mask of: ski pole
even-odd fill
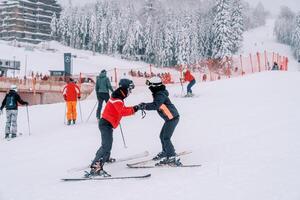
[[[88,119],[85,121],[88,122],[91,116],[95,109],[98,102],[97,100],[92,110],[89,115]]]
[[[128,148],[127,147],[124,137],[121,125],[121,122],[119,125],[122,137],[124,146],[124,148]]]
[[[26,104],[27,117],[28,125],[29,135],[31,135],[30,126],[29,117],[28,106]]]
[[[184,94],[184,89],[181,77],[180,79],[180,83],[182,88],[181,92],[181,96],[185,95]]]
[[[78,101],[79,103],[79,108],[80,112],[81,122],[83,122],[82,113],[80,100]]]

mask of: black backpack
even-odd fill
[[[12,109],[16,109],[17,105],[17,102],[15,98],[15,95],[8,95],[6,99],[6,109],[9,109],[7,110]]]

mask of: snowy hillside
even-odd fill
[[[300,199],[299,184],[300,153],[299,116],[300,110],[299,105],[300,97],[299,93],[300,77],[298,72],[266,72],[247,76],[196,85],[194,90],[198,97],[192,98],[175,98],[173,94],[179,94],[181,89],[179,84],[169,88],[171,99],[178,108],[181,118],[173,137],[173,141],[177,151],[192,150],[193,154],[181,158],[183,163],[199,163],[204,166],[198,168],[158,169],[147,169],[135,170],[126,168],[125,163],[118,163],[105,167],[113,176],[151,173],[153,177],[142,180],[124,180],[79,182],[69,183],[60,181],[61,178],[81,176],[83,172],[68,172],[69,169],[89,164],[100,143],[100,136],[94,115],[88,123],[84,122],[68,127],[64,125],[64,118],[65,104],[34,106],[29,107],[31,130],[31,136],[28,136],[26,110],[20,107],[18,120],[20,132],[24,133],[21,137],[11,141],[0,140],[0,200],[60,200],[104,199],[141,200],[163,199],[167,200],[180,199],[193,200],[197,199],[216,200],[261,200],[272,199],[295,200]],[[148,150],[152,155],[160,151],[159,132],[163,122],[156,112],[148,112],[146,118],[142,119],[140,114],[121,120],[128,148],[124,150],[119,129],[115,130],[112,156],[119,158]],[[134,92],[125,103],[129,105],[151,100],[151,94],[146,87],[144,92],[138,94]],[[85,122],[96,101],[91,99],[80,102]],[[4,132],[5,116],[1,115],[0,133]]]
[[[73,74],[79,74],[80,72],[89,73],[97,73],[104,69],[112,69],[116,67],[119,68],[129,69],[149,66],[147,64],[140,62],[127,61],[119,58],[115,58],[111,56],[101,55],[96,53],[94,56],[91,51],[79,50],[70,48],[53,41],[39,44],[38,46],[30,44],[20,43],[21,47],[16,47],[10,42],[0,41],[0,59],[4,59],[21,61],[21,66],[20,75],[24,75],[25,71],[25,67],[27,67],[27,73],[25,74],[30,74],[31,71],[49,74],[49,70],[64,70],[64,53],[71,53],[77,57],[72,59],[73,63]]]
[[[248,31],[244,33],[244,39],[242,48],[239,52],[243,55],[248,55],[249,53],[260,52],[265,52],[263,51],[278,53],[281,55],[287,56],[289,61],[288,66],[289,64],[289,71],[299,71],[300,69],[300,63],[297,63],[297,60],[293,57],[291,48],[290,46],[278,43],[274,35],[274,27],[275,19],[271,18],[270,18],[266,21],[266,25]]]

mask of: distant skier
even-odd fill
[[[279,70],[279,67],[277,62],[274,62],[273,67],[272,65],[272,70]]]
[[[193,95],[191,87],[192,89],[192,87],[196,82],[194,77],[188,69],[184,69],[183,72],[183,79],[181,80],[186,81],[188,81],[189,82],[187,86],[187,94],[184,96],[188,97],[192,97]]]
[[[109,89],[112,93],[113,92],[113,88],[112,87],[109,79],[106,75],[107,71],[106,70],[102,70],[100,74],[97,77],[96,81],[96,85],[95,89],[98,101],[98,107],[96,113],[96,117],[99,121],[100,117],[102,108],[103,101],[107,102],[108,101],[110,96],[109,95]]]
[[[140,110],[157,110],[158,113],[165,121],[160,133],[160,139],[162,147],[162,151],[155,156],[152,160],[159,160],[165,158],[159,164],[174,164],[178,165],[182,164],[175,158],[176,155],[174,147],[171,141],[171,138],[176,127],[179,121],[179,114],[176,108],[172,103],[169,98],[169,94],[162,82],[162,80],[158,77],[153,77],[146,81],[146,85],[148,85],[153,97],[153,102],[149,103],[141,103],[138,105]]]
[[[110,161],[110,155],[112,147],[113,139],[113,129],[117,128],[119,124],[122,117],[127,116],[133,115],[139,108],[138,106],[130,107],[126,107],[124,104],[124,99],[128,97],[128,96],[134,88],[134,84],[131,80],[127,79],[121,79],[119,83],[119,87],[113,92],[104,109],[104,111],[98,125],[99,129],[101,133],[101,146],[96,153],[94,160],[92,161],[90,173],[86,175],[86,177],[93,176],[105,176],[103,177],[111,176],[107,172],[103,170],[104,163]]]
[[[11,85],[10,91],[7,93],[2,103],[0,110],[0,114],[2,114],[2,111],[5,106],[6,110],[6,116],[7,120],[5,130],[5,138],[9,138],[10,133],[11,134],[11,138],[15,138],[17,135],[17,124],[18,106],[18,102],[23,105],[28,105],[28,102],[22,100],[18,93],[17,92],[17,86],[15,85]]]
[[[63,92],[63,96],[66,102],[67,110],[67,125],[71,125],[71,123],[72,121],[74,125],[76,123],[77,115],[77,107],[76,109],[77,103],[77,99],[79,99],[81,98],[80,89],[75,83],[73,79],[71,78],[70,77],[68,84],[64,87]]]

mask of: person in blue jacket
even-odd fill
[[[15,85],[11,85],[11,87],[9,91],[6,95],[2,102],[2,104],[0,108],[0,114],[2,114],[2,111],[5,106],[6,110],[6,118],[7,118],[5,130],[5,138],[9,138],[9,137],[11,133],[11,138],[13,138],[17,137],[17,125],[18,107],[18,103],[28,106],[28,102],[22,100],[18,93],[17,92],[17,86]]]

